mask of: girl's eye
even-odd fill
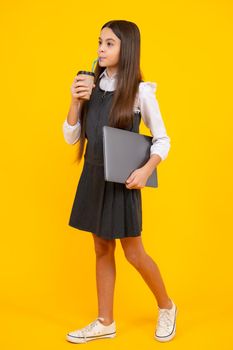
[[[113,44],[109,42],[108,45],[112,45]],[[101,42],[98,42],[99,45],[101,45]]]

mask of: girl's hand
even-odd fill
[[[126,188],[131,189],[140,189],[144,187],[150,174],[144,167],[140,167],[142,168],[135,169],[127,179],[125,183],[126,184]]]
[[[89,99],[91,92],[92,94],[92,90],[96,85],[93,83],[92,87],[91,85],[86,82],[86,78],[85,77],[81,77],[76,75],[73,82],[71,86],[71,91],[72,99],[75,101],[83,101],[82,98],[88,98]]]

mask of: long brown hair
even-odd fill
[[[142,74],[140,68],[140,31],[136,24],[132,22],[124,20],[114,20],[106,22],[102,27],[101,30],[106,27],[111,28],[114,33],[121,41],[118,68],[117,85],[113,97],[109,118],[109,126],[126,129],[131,125],[134,115],[133,111],[136,95],[138,91],[139,82],[142,81]],[[84,101],[80,115],[81,129],[81,133],[79,141],[78,155],[76,161],[81,161],[85,143],[85,124],[88,107],[88,101]],[[100,75],[105,69],[107,67],[101,67],[97,61],[95,69],[95,77],[94,82],[96,83]]]

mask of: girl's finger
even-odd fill
[[[79,88],[75,88],[75,91],[78,92],[89,92],[89,89],[85,89],[81,88],[82,89]]]
[[[81,80],[85,80],[87,78],[79,76],[75,76],[74,80],[77,81]]]
[[[86,93],[84,91],[83,93],[81,92],[76,94],[78,95],[76,96],[81,97],[86,96]]]
[[[81,82],[77,82],[73,85],[76,86],[81,86],[86,87],[89,85]]]

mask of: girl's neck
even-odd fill
[[[107,75],[111,78],[116,75],[117,75],[117,69],[115,68],[111,68],[107,67],[106,69]]]

